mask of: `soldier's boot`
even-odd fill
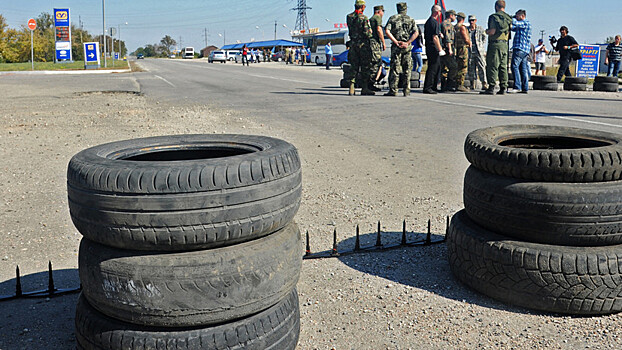
[[[469,89],[468,89],[462,85],[458,86],[456,90],[459,92],[469,92]]]
[[[375,92],[370,89],[370,85],[369,80],[368,82],[364,82],[362,85],[361,95],[369,95],[367,96],[375,95]]]
[[[440,92],[446,92],[447,90],[447,79],[443,77],[441,77],[441,87]]]
[[[480,94],[487,95],[493,95],[495,94],[494,89],[496,87],[492,86],[489,86],[488,88],[480,92]]]
[[[370,82],[368,85],[369,90],[376,92],[381,92],[379,91],[383,90],[375,86],[373,82]]]
[[[404,97],[406,97],[410,96],[410,88],[404,88],[403,91]]]
[[[354,96],[355,94],[355,84],[353,83],[351,83],[349,87],[349,94],[350,96]]]

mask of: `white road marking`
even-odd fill
[[[164,78],[160,76],[157,75],[153,75],[157,78],[162,80],[171,86],[175,88],[176,88],[176,86]]]
[[[613,127],[618,128],[622,128],[622,125],[618,125],[607,123],[581,119],[564,116],[546,113],[530,112],[517,112],[518,115],[531,116],[539,116],[579,122],[598,125]],[[479,105],[463,103],[439,100],[430,98],[415,97],[415,99],[432,102],[449,105],[459,106],[479,109],[490,110],[496,110],[508,112],[512,112],[513,110],[501,108],[495,108],[488,106]]]

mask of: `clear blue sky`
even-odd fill
[[[289,30],[295,26],[297,12],[289,10],[297,5],[297,0],[245,0],[215,1],[171,0],[167,1],[147,0],[106,0],[106,27],[121,25],[121,35],[131,51],[146,44],[159,42],[164,35],[170,35],[178,41],[180,37],[184,46],[193,46],[197,49],[205,46],[204,34],[207,27],[209,44],[222,45],[224,34],[227,42],[273,39],[276,19],[278,37],[289,39]],[[539,36],[539,30],[545,30],[547,35],[559,36],[558,29],[562,24],[568,26],[572,35],[581,43],[600,43],[607,37],[622,33],[620,17],[622,2],[614,0],[595,1],[575,0],[525,0],[517,1],[507,0],[507,12],[512,14],[520,8],[526,9],[534,31],[534,37]],[[11,27],[18,27],[42,12],[52,12],[53,7],[70,7],[72,23],[77,24],[81,20],[85,29],[97,35],[102,32],[102,1],[96,0],[22,0],[0,0],[0,12],[7,20]],[[307,0],[309,26],[327,30],[332,29],[334,23],[344,22],[346,14],[353,10],[354,0]],[[477,15],[480,24],[485,25],[487,16],[493,11],[494,0],[446,0],[446,8]],[[409,14],[416,19],[428,18],[433,0],[410,0],[409,5]],[[371,16],[374,5],[384,4],[386,11],[384,22],[395,12],[395,1],[370,0],[365,14]]]

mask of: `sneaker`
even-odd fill
[[[518,93],[524,94],[528,94],[528,91],[526,90],[520,90],[522,91],[518,91]]]

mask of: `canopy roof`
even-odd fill
[[[281,40],[259,41],[245,43],[233,44],[224,45],[220,50],[238,50],[242,49],[245,44],[249,48],[262,48],[267,47],[290,46],[302,46],[302,43],[287,40],[279,39]]]

